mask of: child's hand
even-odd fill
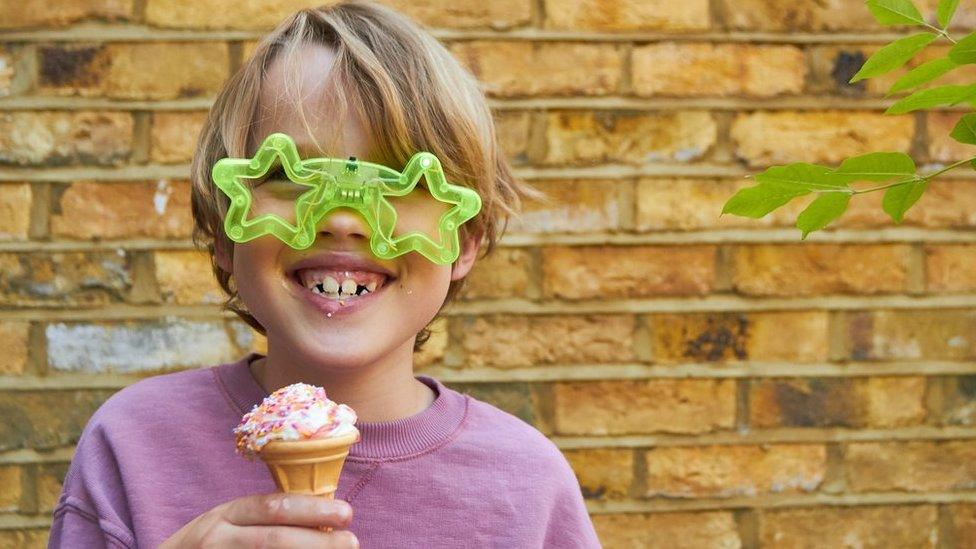
[[[275,494],[242,497],[222,504],[196,517],[163,543],[161,549],[184,547],[314,547],[354,549],[359,547],[357,538],[347,530],[323,531],[327,528],[346,528],[351,521],[352,511],[348,503],[340,500],[329,500],[315,495]]]

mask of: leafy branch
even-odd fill
[[[875,152],[845,159],[837,168],[801,162],[782,166],[773,166],[754,176],[757,185],[740,190],[727,201],[721,212],[751,218],[761,218],[796,198],[810,194],[817,195],[798,216],[796,223],[804,239],[813,231],[821,230],[844,214],[853,195],[885,190],[881,207],[898,225],[927,188],[929,181],[964,164],[976,169],[976,157],[957,162],[929,174],[918,174],[914,159],[901,152]],[[891,105],[884,114],[900,114],[937,107],[964,104],[976,108],[976,84],[925,87],[961,65],[976,64],[976,31],[957,41],[950,36],[948,29],[960,0],[939,0],[936,17],[939,27],[929,24],[910,0],[867,0],[866,6],[880,25],[918,25],[929,30],[901,38],[881,48],[867,59],[859,71],[850,79],[850,83],[883,75],[902,67],[926,47],[942,37],[953,45],[947,55],[921,64],[905,73],[889,88],[886,97],[903,92],[910,93]],[[949,136],[961,144],[976,145],[976,112],[963,115]],[[851,185],[856,182],[885,183],[874,187],[856,189]]]

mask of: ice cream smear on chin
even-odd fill
[[[358,436],[359,432],[354,425],[357,419],[356,413],[348,406],[329,400],[323,388],[303,383],[297,383],[279,389],[267,397],[243,417],[239,425],[234,429],[237,451],[246,456],[254,456],[268,443],[274,441],[296,441],[345,436],[354,433]]]

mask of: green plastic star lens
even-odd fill
[[[474,190],[449,183],[436,156],[425,151],[411,156],[402,173],[385,166],[354,159],[315,158],[302,160],[292,139],[282,132],[268,135],[252,159],[226,158],[219,160],[212,169],[212,177],[216,185],[229,197],[230,203],[224,222],[224,229],[231,240],[241,243],[270,234],[296,250],[311,247],[318,233],[318,223],[331,211],[338,208],[349,208],[359,213],[371,228],[370,247],[377,258],[390,259],[415,251],[437,264],[449,264],[456,260],[460,252],[458,228],[481,210],[481,199]],[[431,197],[449,206],[430,227],[438,234],[431,235],[421,229],[396,232],[398,220],[397,208],[402,206],[421,179],[425,178]],[[270,171],[280,163],[288,181],[266,182]],[[255,200],[255,194],[260,192],[261,197],[274,197]]]

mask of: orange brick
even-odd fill
[[[735,154],[751,166],[759,166],[797,162],[838,163],[845,158],[880,150],[909,153],[915,129],[915,123],[911,115],[895,116],[872,112],[840,111],[800,112],[793,111],[761,112],[736,114],[731,129],[731,136],[735,145]]]
[[[708,245],[683,245],[679,246],[638,246],[616,247],[583,246],[579,247],[548,247],[542,249],[543,296],[567,299],[598,299],[640,297],[663,295],[704,295],[711,291],[715,282],[715,247]]]
[[[39,82],[42,93],[104,97],[123,99],[169,99],[214,94],[229,74],[229,57],[227,44],[218,42],[180,42],[172,43],[148,42],[144,43],[113,43],[97,46],[56,45],[42,47],[39,52]]]
[[[465,357],[464,365],[500,367],[528,367],[554,363],[607,363],[634,361],[633,342],[634,318],[628,315],[518,316],[510,315],[496,316],[492,315],[466,319],[456,328]]]
[[[37,478],[37,498],[38,512],[46,514],[52,513],[58,502],[62,489],[63,480],[67,472],[68,464],[48,464],[38,467]]]
[[[937,511],[934,505],[878,507],[830,507],[770,510],[763,511],[759,523],[760,547],[856,547],[868,549],[884,549],[896,547],[935,548],[938,538]]]
[[[28,361],[29,345],[29,322],[8,320],[0,322],[0,375],[23,374]]]
[[[950,163],[966,159],[973,158],[976,150],[971,144],[963,144],[953,139],[950,135],[963,113],[951,112],[927,112],[926,132],[928,139],[928,149],[929,161]]]
[[[525,203],[523,211],[520,216],[513,218],[509,225],[509,231],[517,233],[576,233],[610,231],[622,229],[622,211],[625,207],[624,192],[632,184],[628,181],[600,180],[553,180],[551,181],[533,181],[532,185],[546,195],[544,201],[533,201]]]
[[[930,182],[927,189],[920,199],[905,215],[902,226],[907,227],[942,228],[971,228],[976,226],[976,181],[956,180],[938,178]],[[830,226],[838,228],[888,228],[893,226],[893,221],[882,209],[883,192],[873,192],[859,195],[852,200],[848,209],[841,218]]]
[[[65,189],[58,202],[58,208],[51,218],[51,231],[55,236],[74,239],[146,237],[167,238],[187,238],[192,232],[189,183],[182,181],[173,181],[162,180],[155,182],[98,183],[90,182],[73,183]]]
[[[924,492],[929,491],[947,491],[971,488],[976,482],[976,441],[970,440],[944,441],[880,442],[849,443],[844,453],[844,472],[848,489],[856,492],[895,491]]]
[[[126,253],[106,252],[59,252],[55,253],[0,253],[0,305],[27,306],[50,305],[66,305],[71,306],[104,304],[123,301],[132,285],[130,262]]]
[[[931,292],[966,292],[976,289],[976,245],[968,244],[948,244],[944,245],[933,244],[924,246],[926,287]]]
[[[583,449],[564,452],[578,479],[585,498],[592,499],[615,499],[626,498],[629,494],[634,478],[634,456],[632,450],[620,449]]]
[[[527,112],[519,111],[502,111],[494,113],[495,125],[497,140],[503,152],[512,164],[523,164],[527,161],[530,125],[530,117]]]
[[[322,2],[313,3],[303,0],[290,0],[274,2],[218,0],[206,0],[201,2],[189,3],[176,0],[148,0],[146,10],[147,21],[152,25],[167,27],[199,28],[267,29],[276,25],[286,17],[298,9],[320,6]],[[426,25],[438,27],[478,27],[507,28],[528,23],[531,16],[531,4],[529,0],[500,0],[496,2],[462,3],[437,0],[420,3],[403,0],[382,0],[383,3]],[[330,0],[325,5],[336,3]],[[221,17],[213,17],[218,12]]]
[[[976,504],[961,503],[949,506],[949,511],[951,519],[951,535],[957,547],[972,547],[976,546]]]
[[[699,313],[651,315],[649,319],[652,335],[651,346],[655,362],[669,363],[748,360],[763,361],[815,362],[827,360],[829,346],[828,335],[828,316],[826,312],[810,311],[809,312]]]
[[[848,319],[846,348],[848,356],[855,360],[926,359],[965,359],[976,357],[976,313],[971,311],[946,309],[948,310],[883,310],[850,314]]]
[[[636,204],[635,227],[638,231],[688,231],[692,230],[773,227],[794,227],[797,215],[806,206],[797,200],[760,219],[754,219],[730,215],[720,215],[724,205],[739,189],[756,185],[755,181],[742,178],[730,179],[644,178],[637,182],[635,200]]]
[[[79,21],[91,19],[126,20],[131,18],[133,11],[133,0],[58,0],[54,2],[42,0],[0,0],[0,12],[3,16],[0,20],[0,28],[36,27],[47,26],[62,26]]]
[[[976,375],[969,375],[965,376],[949,377],[941,379],[948,387],[944,389],[944,399],[937,422],[942,425],[955,425],[970,426],[976,423]]]
[[[21,507],[21,502],[23,495],[22,487],[23,479],[23,471],[21,467],[17,465],[0,465],[0,512],[17,512]]]
[[[133,134],[133,122],[130,114],[117,112],[91,112],[87,111],[57,112],[18,111],[0,114],[0,164],[5,163],[25,165],[90,163],[108,165],[120,164],[130,156]]]
[[[639,164],[656,161],[674,161],[685,162],[703,157],[716,141],[717,125],[710,112],[683,111],[652,113],[618,112],[586,112],[566,111],[548,113],[546,137],[547,151],[544,161],[550,164],[592,164],[612,162]]]
[[[51,391],[7,391],[0,393],[0,409],[14,410],[18,419],[15,429],[6,424],[0,431],[0,451],[13,450],[27,447],[41,450],[74,444],[77,440],[91,415],[114,391],[100,390],[73,391],[68,390],[55,390]]]
[[[730,268],[733,287],[740,293],[748,295],[781,296],[818,295],[835,293],[852,294],[871,294],[905,292],[907,282],[907,258],[909,249],[907,245],[813,244],[808,243],[784,245],[743,245],[733,248]]]
[[[879,92],[877,88],[878,77],[853,83],[848,82],[871,55],[882,46],[874,44],[833,44],[831,45],[814,45],[807,49],[809,68],[806,91],[812,94],[834,94],[858,97],[863,96],[877,96]],[[880,93],[887,92],[886,87]]]
[[[416,2],[412,0],[382,0],[383,3],[403,13],[427,26],[453,28],[481,28],[504,29],[526,25],[530,22],[532,15],[532,0],[501,0],[494,2],[458,2],[451,0],[430,0],[423,2]]]
[[[661,432],[693,434],[731,428],[735,420],[736,385],[733,379],[660,379],[641,381],[601,381],[556,383],[553,388],[555,429],[558,434],[571,435],[618,435]]]
[[[29,184],[0,184],[0,240],[25,240],[28,236],[30,221],[30,214],[32,202],[32,192]]]
[[[878,377],[852,379],[838,378],[766,379],[754,380],[750,389],[750,423],[756,428],[785,427],[897,427],[922,424],[926,416],[925,399],[925,379],[921,377]]]
[[[677,549],[724,548],[738,548],[742,546],[732,512],[722,511],[700,511],[695,513],[615,514],[597,514],[592,516],[593,523],[603,546],[609,548]]]
[[[531,384],[520,382],[499,382],[495,383],[451,383],[452,388],[462,393],[468,394],[477,399],[488,403],[521,419],[527,423],[541,429],[539,425],[538,416],[536,409],[536,397]]]
[[[869,57],[883,46],[879,44],[844,44],[842,45],[818,46],[809,49],[810,63],[811,67],[807,91],[811,93],[838,93],[854,96],[884,96],[895,82],[909,70],[934,59],[947,56],[950,47],[931,44],[906,63],[903,68],[894,70],[888,73],[852,84],[848,82]],[[976,67],[961,66],[937,79],[938,84],[970,84],[976,75]],[[957,16],[961,15],[961,11],[957,11]]]
[[[33,54],[33,47],[26,45],[6,44],[0,46],[0,97],[22,94],[30,89],[32,76],[31,69],[31,58]],[[4,22],[0,22],[1,28]]]
[[[146,22],[152,26],[192,28],[202,29],[217,28],[267,29],[276,25],[292,13],[300,9],[316,5],[303,0],[290,0],[271,2],[250,1],[244,2],[235,2],[231,0],[207,0],[199,2],[181,2],[177,0],[147,0],[145,7]]]
[[[826,446],[811,444],[779,444],[763,446],[748,446],[664,447],[645,451],[646,479],[645,496],[674,498],[755,496],[761,494],[811,492],[817,490],[826,475]]]
[[[188,304],[221,303],[227,298],[217,283],[211,265],[209,254],[199,251],[161,251],[154,254],[157,284],[165,303]]]
[[[489,95],[501,97],[572,95],[604,95],[617,92],[621,81],[623,61],[621,50],[614,44],[598,44],[510,41],[487,41],[456,42],[451,48],[452,53],[478,78]]]
[[[906,214],[906,222],[920,226],[939,228],[970,228],[976,226],[976,181],[943,179],[940,178],[930,182],[926,191],[916,205]]]
[[[49,529],[19,529],[15,530],[0,530],[0,547],[9,547],[19,549],[45,549],[48,545]]]
[[[466,279],[462,294],[465,299],[479,299],[524,298],[529,297],[530,285],[530,272],[531,256],[527,250],[518,248],[496,248],[490,256],[478,261]]]
[[[704,30],[710,27],[709,5],[707,0],[693,0],[679,3],[659,0],[544,0],[545,27],[575,31],[582,30],[620,31],[659,30],[675,31]]]
[[[795,2],[788,0],[720,0],[718,6],[724,16],[724,23],[727,28],[744,30],[797,31],[827,31],[857,29],[879,30],[880,26],[874,20],[869,11],[861,0],[835,0],[828,4],[813,2]]]
[[[196,145],[197,139],[206,117],[206,112],[156,112],[152,116],[150,160],[159,163],[185,163],[191,161]]]
[[[745,96],[762,97],[802,93],[806,71],[804,52],[795,46],[757,46],[745,44],[682,43],[665,42],[636,47],[632,54],[632,86],[637,96]]]

